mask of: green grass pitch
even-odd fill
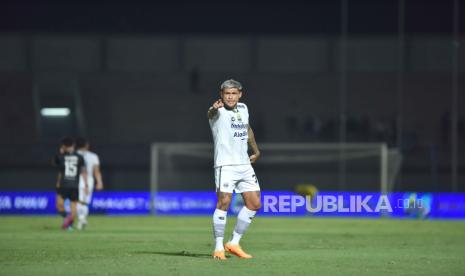
[[[256,218],[241,242],[244,249],[255,256],[249,261],[230,256],[227,261],[215,261],[210,256],[213,246],[210,217],[116,217],[92,216],[87,230],[69,232],[59,229],[61,219],[57,217],[8,217],[0,217],[0,275],[290,275],[465,275],[465,221],[428,221],[381,219],[300,218]],[[226,238],[230,236],[235,220],[229,216]]]

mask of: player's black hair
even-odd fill
[[[84,148],[88,143],[87,139],[83,138],[84,137],[80,137],[76,139],[76,148],[79,149]]]
[[[74,145],[74,141],[73,138],[69,137],[64,137],[61,141],[61,145],[68,147],[70,147]]]

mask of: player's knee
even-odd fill
[[[250,210],[254,211],[258,211],[261,207],[261,202],[259,201],[255,202],[252,202],[246,205],[246,207]]]
[[[222,198],[218,200],[217,205],[217,209],[224,210],[222,211],[226,211],[230,208],[229,207],[231,200],[230,198]]]
[[[216,208],[220,210],[227,211],[229,209],[229,205],[225,204],[222,204],[218,203]]]

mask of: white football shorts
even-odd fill
[[[245,165],[234,165],[215,167],[215,177],[216,191],[219,191],[227,193],[234,193],[232,192],[240,193],[252,191],[260,191],[260,186],[252,165],[249,164]]]
[[[89,187],[87,195],[85,192],[84,187],[80,187],[79,190],[79,201],[88,205],[90,204],[92,198],[93,190],[93,189]]]
[[[86,204],[90,204],[91,201],[94,188],[94,181],[90,181],[89,179],[88,186],[88,192],[86,195],[85,191],[84,187],[85,187],[82,177],[80,178],[79,189],[79,201],[84,203]]]

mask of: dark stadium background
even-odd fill
[[[415,0],[341,1],[217,1],[194,3],[190,1],[91,3],[41,3],[8,1],[0,3],[0,190],[53,190],[55,172],[48,163],[63,135],[82,135],[88,137],[101,158],[106,188],[110,190],[149,190],[150,143],[155,142],[208,142],[212,139],[204,112],[217,96],[219,83],[232,76],[245,85],[245,101],[249,105],[258,143],[271,142],[384,142],[401,149],[404,159],[396,191],[465,192],[465,95],[464,4],[451,0],[425,1]],[[67,106],[73,114],[66,119],[47,119],[40,116],[39,109],[45,106]]]

